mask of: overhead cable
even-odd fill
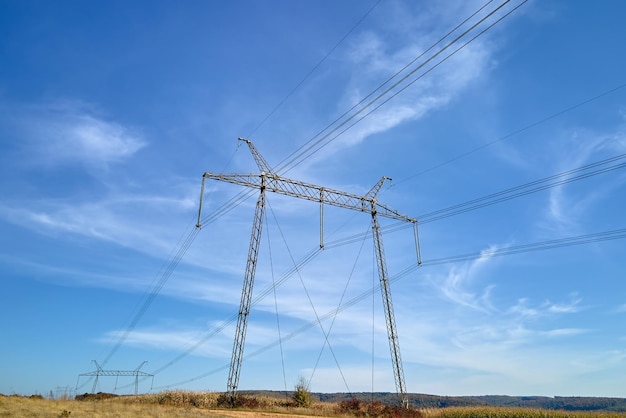
[[[380,3],[383,0],[378,0],[355,24],[323,57],[305,76],[263,119],[248,135],[249,138],[285,103],[310,77],[328,58],[355,30]]]
[[[364,103],[379,90],[380,90],[401,74],[419,59],[421,58],[433,49],[475,16],[494,0],[489,0],[485,4],[440,38],[428,48],[399,70],[351,107],[316,134],[305,143],[299,147],[279,163],[278,168],[282,167],[289,168],[289,161],[293,160],[303,153],[311,149],[315,144],[309,146],[312,142],[335,124],[348,115],[354,110]]]
[[[617,86],[604,91],[590,98],[584,100],[566,108],[549,115],[494,140],[483,144],[479,146],[436,165],[432,166],[417,173],[400,180],[395,180],[393,186],[396,187],[400,184],[427,173],[457,161],[484,149],[497,143],[529,130],[533,128],[583,106],[606,96],[626,87],[626,82]]]
[[[608,167],[607,164],[625,159],[626,153],[615,156],[598,161],[537,180],[494,193],[419,216],[420,224],[428,223],[523,196],[543,190],[626,167],[626,162],[619,163]],[[274,285],[264,289],[253,299],[252,307],[274,291],[274,289],[282,284],[317,256],[322,251],[318,246],[279,278]],[[209,331],[185,351],[167,364],[153,372],[155,374],[169,367],[191,353],[210,338],[216,335],[238,318],[234,315],[221,325]],[[325,242],[325,249],[331,249],[362,241],[365,238],[371,236],[371,231]],[[396,232],[411,227],[402,222],[389,224],[382,229],[384,233]],[[567,178],[573,174],[577,176]],[[593,168],[597,170],[588,171]]]
[[[358,116],[413,75],[483,23],[506,5],[511,0],[506,0],[434,54],[414,69],[410,71],[396,82],[336,127],[303,151],[292,153],[292,158],[279,164],[277,170],[289,170],[301,163],[304,159],[308,158],[356,124],[420,79],[431,71],[512,13],[528,0],[525,0],[467,41],[465,43],[402,87],[346,128],[330,139],[329,137]],[[420,55],[363,99],[357,106],[362,103],[423,56],[461,27],[493,1],[489,1]],[[220,207],[210,215],[204,218],[203,222],[210,223],[236,207],[251,195],[252,191],[246,191],[238,194]],[[161,288],[164,284],[157,284],[153,291],[144,304],[145,308],[140,309],[139,315],[135,317],[128,329],[122,336],[113,350],[107,357],[107,361],[134,328],[136,324]],[[355,108],[353,107],[308,142],[308,144]],[[174,269],[176,264],[180,261],[175,261]],[[168,279],[164,277],[163,283]]]
[[[539,251],[551,250],[570,246],[583,245],[607,241],[626,239],[626,228],[575,236],[495,249],[477,251],[463,254],[424,260],[421,267],[417,263],[413,263],[391,278],[389,282],[397,282],[419,268],[458,263],[501,256],[506,256]],[[369,297],[380,288],[373,287],[350,299],[340,306],[315,319],[304,324],[285,336],[279,341],[275,341],[252,352],[245,356],[244,359],[249,359],[269,350],[295,337],[300,334],[318,326],[319,322],[328,320]],[[227,364],[213,370],[185,381],[162,387],[167,388],[192,382],[216,373],[228,368]]]
[[[511,14],[528,1],[524,0],[512,9],[465,42],[457,48],[401,87],[399,86],[417,72],[425,67],[448,49],[475,30],[483,23],[503,8],[511,0],[506,0],[475,23],[405,75],[371,100],[365,103],[366,99],[362,100],[330,124],[284,160],[276,167],[277,171],[287,172],[313,155],[371,114],[457,53]],[[381,99],[389,94],[398,87],[400,87],[388,97],[378,103]],[[450,34],[450,32],[433,45],[437,45]],[[362,105],[358,110],[348,116],[349,112]],[[385,81],[382,85],[376,88],[374,92],[378,90],[389,81]],[[328,130],[326,134],[314,140]],[[395,78],[400,72],[390,78]],[[329,130],[334,124],[336,126]],[[371,94],[365,97],[370,98]]]
[[[621,162],[607,167],[606,164],[625,159],[626,154],[619,155],[586,165],[518,186],[452,206],[418,216],[421,224],[427,223],[505,201],[579,180],[587,178],[626,167],[626,162]],[[596,170],[588,171],[592,168],[597,168]]]
[[[116,343],[102,362],[102,367],[106,364],[126,340],[157,296],[160,292],[162,288],[178,265],[200,231],[194,228],[187,236],[175,255],[167,265],[159,279],[153,286],[151,290],[147,295],[127,327],[120,335]]]

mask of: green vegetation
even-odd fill
[[[380,402],[376,401],[370,402],[364,402],[354,398],[340,402],[339,403],[335,410],[338,415],[343,416],[367,417],[404,418],[421,418],[425,416],[423,412],[412,407],[408,408],[397,406],[384,405]]]
[[[603,411],[626,412],[626,398],[594,397],[564,397],[526,396],[443,396],[420,394],[408,394],[410,405],[418,409],[479,406],[516,407],[540,409],[574,411]],[[353,398],[363,401],[377,401],[387,405],[394,405],[397,401],[397,394],[385,392],[383,393],[362,393],[348,394],[342,393],[320,394],[312,394],[323,402],[339,402]]]
[[[301,376],[295,386],[295,389],[292,398],[296,407],[310,407],[312,403],[312,396],[310,392],[308,383],[305,378]]]
[[[489,407],[455,407],[432,410],[428,410],[424,412],[426,417],[439,418],[611,418],[626,417],[626,413],[595,411],[575,411],[553,410],[513,407]]]

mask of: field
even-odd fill
[[[295,407],[291,399],[253,396],[242,397],[235,409],[223,407],[223,397],[216,393],[172,391],[154,394],[133,396],[123,396],[91,395],[80,400],[68,399],[52,400],[37,396],[30,397],[14,396],[0,396],[0,417],[118,417],[122,418],[141,417],[182,417],[270,418],[339,417],[436,418],[555,418],[576,417],[585,418],[604,417],[608,418],[626,417],[626,413],[605,412],[599,411],[589,412],[517,408],[491,407],[460,407],[406,410],[388,407],[376,402],[372,404],[353,400],[338,403],[322,402],[314,402],[308,407]]]

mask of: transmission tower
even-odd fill
[[[56,388],[56,393],[52,399],[63,400],[65,400],[74,399],[74,398],[76,394],[76,388],[73,388],[69,386],[62,387],[58,386]],[[52,395],[52,390],[51,393]]]
[[[233,402],[238,386],[246,333],[258,256],[260,240],[265,212],[265,195],[267,191],[320,203],[320,247],[323,248],[323,205],[335,206],[371,214],[373,235],[387,329],[396,389],[402,405],[408,406],[402,362],[382,238],[378,216],[404,221],[413,224],[418,265],[421,264],[420,247],[416,219],[407,216],[377,201],[377,196],[385,181],[390,179],[383,176],[366,195],[361,196],[287,178],[275,173],[249,139],[238,138],[247,144],[261,173],[224,173],[220,174],[205,172],[203,176],[197,226],[201,228],[202,203],[206,178],[246,186],[260,191],[256,205],[238,318],[235,334],[227,386],[228,393]]]
[[[132,370],[105,370],[100,366],[96,360],[92,360],[96,366],[96,370],[91,372],[80,374],[79,375],[76,386],[78,387],[78,383],[81,376],[85,376],[94,377],[94,382],[92,388],[92,393],[94,393],[96,389],[98,381],[100,376],[113,377],[121,377],[135,376],[135,385],[134,383],[135,395],[138,391],[139,376],[146,377],[150,377],[154,378],[154,374],[150,374],[140,371],[140,370],[147,361],[142,362],[136,369]]]

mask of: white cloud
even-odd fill
[[[592,188],[581,188],[577,183],[576,189],[568,184],[559,185],[550,189],[545,217],[540,223],[540,228],[550,232],[573,234],[578,233],[580,224],[586,215],[601,201],[626,182],[626,177],[617,175],[611,172],[611,179],[600,182],[594,179],[607,178],[602,174],[588,181],[596,181],[596,186]],[[606,158],[615,156],[614,152],[623,152],[625,148],[621,144],[625,135],[620,131],[613,133],[599,133],[582,130],[575,130],[557,143],[559,160],[555,165],[555,172],[563,172],[581,167],[594,162],[601,161]],[[602,168],[608,168],[609,164],[597,167],[592,170],[580,171],[559,179],[566,180],[574,176],[592,172]]]
[[[493,256],[498,247],[493,245],[482,251],[479,258],[460,267],[451,267],[439,288],[442,293],[448,300],[460,305],[479,311],[486,312],[494,312],[494,308],[490,300],[490,296],[495,286],[489,285],[477,290],[471,288],[472,281],[479,276],[481,271],[488,266],[488,262]],[[441,279],[436,279],[437,283]]]
[[[360,105],[355,106],[374,89],[413,60],[433,43],[432,33],[445,33],[452,22],[456,23],[469,14],[465,7],[455,8],[452,16],[438,28],[432,28],[432,21],[425,18],[425,14],[436,15],[439,20],[442,14],[449,14],[452,7],[447,4],[441,8],[434,7],[430,10],[421,7],[417,10],[391,8],[385,12],[403,14],[402,19],[395,19],[390,15],[390,20],[407,21],[407,14],[412,16],[411,21],[420,21],[419,25],[393,26],[385,25],[384,29],[373,29],[356,37],[345,57],[350,67],[359,69],[351,73],[349,85],[338,105],[341,111],[356,106],[349,114],[358,114],[340,130],[360,121],[341,137],[341,145],[335,144],[333,148],[356,145],[372,135],[388,131],[401,124],[421,118],[429,112],[443,107],[456,98],[469,86],[479,78],[484,77],[492,62],[493,47],[485,38],[478,38],[423,77],[425,73],[462,44],[458,43],[426,64],[427,59],[442,47],[448,40],[419,59],[391,81],[383,86]],[[388,90],[381,98],[375,99]]]
[[[582,299],[578,298],[574,299],[568,303],[560,304],[548,304],[547,310],[551,313],[574,313],[578,312],[582,309],[579,305]]]
[[[118,163],[131,157],[148,144],[138,131],[103,117],[90,105],[68,101],[60,101],[50,104],[15,107],[19,128],[25,135],[27,149],[24,153],[31,164],[50,166],[69,164],[100,168],[106,168],[111,164]]]
[[[189,215],[197,209],[199,182],[189,183],[187,178],[173,177],[143,179],[139,184],[133,176],[134,166],[121,171],[119,165],[132,159],[147,143],[139,131],[106,117],[95,106],[82,102],[58,100],[42,104],[3,104],[9,114],[1,116],[1,122],[9,128],[10,135],[18,139],[10,150],[10,162],[18,175],[18,181],[8,185],[4,200],[0,204],[0,218],[12,223],[45,235],[71,239],[76,235],[105,241],[153,255],[162,256],[168,253],[187,222],[181,222],[179,217]],[[149,171],[149,160],[137,161],[137,166]],[[30,180],[33,170],[37,170],[37,176]],[[19,184],[30,184],[27,189]],[[82,175],[84,171],[92,175]]]
[[[102,336],[99,341],[106,344],[117,343],[120,341],[120,337],[124,337],[123,344],[129,346],[163,350],[172,350],[176,352],[184,352],[190,350],[193,355],[207,357],[228,358],[230,354],[232,341],[230,335],[231,327],[214,334],[201,329],[186,329],[180,330],[180,323],[176,330],[168,329],[164,327],[157,329],[148,329],[128,331],[111,331]],[[221,329],[223,325],[219,323],[213,323],[211,329]],[[208,335],[211,335],[210,343],[205,342],[209,340]]]
[[[116,123],[104,121],[96,118],[90,115],[76,115],[73,120],[68,121],[72,124],[64,128],[67,130],[67,137],[62,140],[61,144],[67,147],[68,157],[73,157],[79,159],[92,159],[103,163],[116,161],[131,156],[145,145],[145,142],[134,136],[127,129]]]
[[[563,328],[561,329],[555,329],[543,332],[543,336],[544,335],[550,338],[554,338],[570,336],[578,335],[583,334],[589,331],[585,329],[575,328]]]
[[[517,304],[512,307],[507,311],[513,314],[518,315],[522,317],[527,317],[532,318],[540,315],[540,311],[536,308],[530,307],[528,305],[528,298],[520,298],[517,302]]]
[[[165,211],[169,214],[170,224],[181,215],[190,214],[197,208],[197,202],[191,195],[194,191],[189,190],[189,194],[169,196],[130,194],[116,194],[91,201],[85,201],[78,197],[66,200],[48,199],[33,201],[14,201],[8,204],[0,204],[0,217],[10,222],[41,233],[58,236],[67,233],[108,241],[123,246],[139,249],[144,253],[161,256],[167,253],[186,224],[180,223],[178,229],[163,224],[160,212]]]
[[[488,299],[493,286],[487,286],[479,293],[468,289],[465,285],[465,281],[472,273],[470,268],[459,270],[452,268],[444,281],[441,291],[446,298],[454,303],[480,311],[486,312],[492,309]]]
[[[555,303],[548,301],[533,307],[529,306],[529,302],[528,298],[520,298],[515,305],[508,309],[507,312],[512,315],[530,319],[535,318],[558,314],[568,314],[580,312],[583,308],[579,305],[583,300],[575,294],[571,294],[569,302]]]
[[[481,253],[483,257],[471,263],[448,270],[446,275],[437,279],[430,278],[429,282],[438,292],[439,298],[445,302],[453,302],[452,310],[449,304],[442,305],[430,299],[426,302],[429,306],[423,311],[403,312],[404,322],[410,324],[411,332],[401,337],[406,369],[410,370],[412,362],[433,372],[433,379],[444,387],[448,376],[454,376],[452,387],[462,387],[457,381],[472,380],[484,380],[482,387],[496,387],[507,382],[517,382],[523,394],[531,384],[536,384],[536,373],[542,373],[549,380],[557,383],[569,378],[568,367],[592,351],[584,349],[570,352],[567,356],[561,356],[556,347],[563,342],[590,333],[589,329],[571,326],[562,320],[583,310],[582,299],[576,292],[559,299],[537,301],[531,297],[520,297],[510,306],[505,306],[506,295],[498,294],[495,287],[487,280],[496,273],[490,261],[496,247],[492,246]],[[424,317],[428,317],[428,323],[423,323]],[[450,389],[442,389],[444,393],[449,393]]]

